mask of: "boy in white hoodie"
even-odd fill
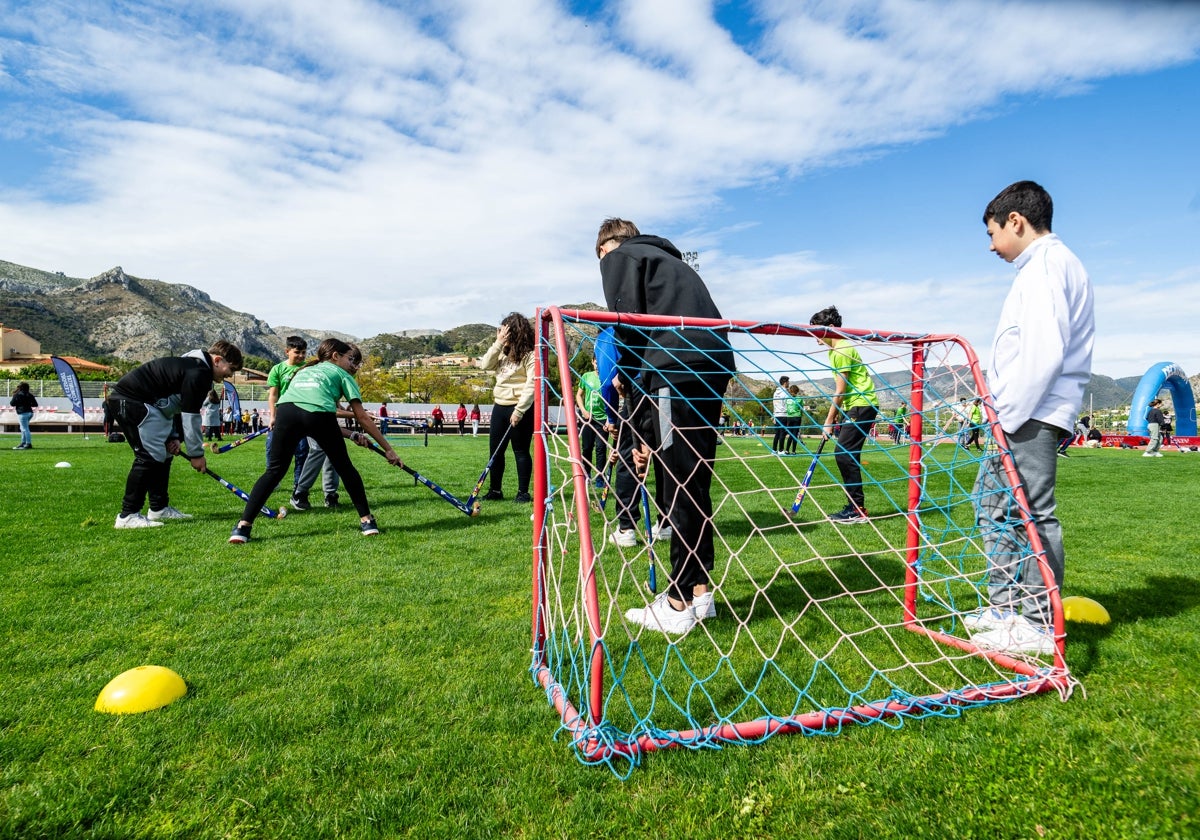
[[[996,413],[1006,437],[1056,587],[1063,584],[1064,554],[1061,525],[1054,512],[1058,441],[1073,428],[1090,375],[1094,336],[1092,284],[1081,262],[1051,230],[1053,203],[1045,189],[1031,181],[1020,181],[1004,189],[988,204],[983,217],[993,252],[1019,270],[1003,306],[993,345],[988,379]],[[989,561],[989,609],[967,616],[964,622],[979,647],[1018,653],[1050,654],[1056,647],[1049,593],[1034,557],[1016,539],[1024,518],[1012,502],[1009,480],[998,457],[983,462],[975,487],[978,520]]]

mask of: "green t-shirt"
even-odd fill
[[[583,400],[585,409],[596,419],[604,419],[606,415],[604,400],[601,391],[601,384],[599,374],[595,371],[588,371],[580,378],[580,386],[583,390]]]
[[[801,417],[803,412],[803,404],[799,395],[788,397],[785,403],[786,416],[790,418]]]
[[[982,423],[983,413],[981,405],[976,404],[972,404],[969,413],[969,420],[972,425],[979,425]]]
[[[867,368],[862,361],[858,349],[844,340],[839,339],[829,351],[829,361],[834,372],[844,377],[848,383],[842,405],[843,410],[864,406],[877,406],[874,386]]]
[[[286,392],[277,403],[293,403],[304,409],[315,412],[333,412],[337,410],[339,400],[349,401],[361,400],[361,393],[353,376],[333,362],[322,362],[304,368],[294,375]]]
[[[268,374],[267,383],[268,388],[278,388],[280,395],[285,393],[291,381],[298,371],[303,370],[304,364],[292,365],[285,361],[279,363],[272,367]]]

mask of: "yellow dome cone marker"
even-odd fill
[[[1107,624],[1111,621],[1109,614],[1103,606],[1092,599],[1080,596],[1069,596],[1062,599],[1064,619],[1069,621],[1098,624]]]
[[[187,687],[183,679],[174,671],[163,666],[145,665],[128,670],[113,678],[100,692],[94,707],[96,711],[113,714],[125,714],[138,713],[163,707],[186,694]]]

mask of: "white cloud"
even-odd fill
[[[185,18],[170,4],[35,4],[22,9],[25,31],[0,35],[1,92],[25,134],[42,130],[60,156],[44,195],[75,194],[70,203],[38,195],[37,186],[0,194],[5,259],[86,276],[120,263],[129,273],[196,285],[223,302],[274,322],[360,333],[496,320],[509,309],[601,298],[591,247],[596,224],[606,215],[628,215],[648,229],[693,227],[706,275],[731,317],[770,318],[775,311],[809,313],[835,280],[857,283],[864,315],[899,329],[912,301],[947,300],[934,321],[987,340],[1005,283],[989,276],[970,302],[959,304],[935,278],[897,295],[893,282],[846,276],[829,255],[783,243],[771,253],[738,254],[729,247],[754,220],[712,231],[703,219],[729,189],[762,183],[937,133],[1026,92],[1056,93],[1089,80],[1193,59],[1200,40],[1200,15],[1188,4],[929,2],[910,0],[803,4],[765,0],[756,6],[766,37],[749,52],[716,23],[706,0],[624,1],[594,21],[572,16],[550,0],[516,0],[501,7],[476,0],[394,6],[363,0],[241,0],[190,4]]]

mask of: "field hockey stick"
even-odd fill
[[[423,484],[443,499],[469,517],[477,515],[477,512],[472,513],[472,508],[432,481],[422,475],[414,469],[401,462],[398,466],[413,477],[417,481]],[[369,442],[366,447],[387,459],[387,453],[373,442]]]
[[[641,485],[641,497],[644,515],[644,524],[646,531],[648,558],[648,572],[647,587],[652,594],[656,594],[657,590],[656,581],[656,566],[653,548],[654,538],[651,521],[649,496],[643,481]]]
[[[486,478],[490,471],[497,455],[501,452],[513,428],[510,423],[486,464],[473,490],[465,504],[470,508],[472,516],[477,515],[479,511],[480,505],[478,498]]]
[[[235,495],[244,501],[249,502],[251,497],[244,491],[210,470],[206,469],[205,474],[211,477]],[[283,519],[287,514],[287,510],[286,506],[282,506],[276,511],[264,504],[260,509],[263,514],[273,519]]]
[[[233,442],[219,446],[213,442],[210,447],[212,454],[222,454],[268,432],[270,427],[265,427],[261,429]]]
[[[791,515],[795,516],[798,512],[806,495],[817,466],[819,457],[828,438],[822,437],[820,444],[806,472],[791,508]]]

